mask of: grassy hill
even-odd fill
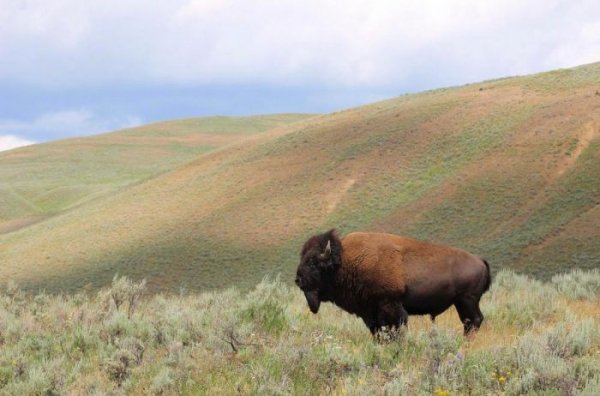
[[[72,290],[90,284],[95,287],[108,284],[116,272],[136,279],[147,278],[150,290],[201,290],[227,286],[252,287],[267,273],[282,273],[283,279],[291,279],[301,243],[311,234],[336,226],[343,234],[357,229],[392,232],[459,246],[486,257],[494,269],[511,268],[545,278],[573,267],[592,268],[600,266],[600,76],[600,62],[576,68],[498,80],[404,96],[358,108],[307,119],[253,136],[241,142],[200,156],[176,168],[16,232],[0,236],[0,279],[13,279],[27,289]]]
[[[301,114],[281,114],[277,115],[246,117],[206,117],[163,122],[100,135],[40,144],[0,153],[0,233],[9,232],[47,218],[57,213],[102,196],[111,194],[130,184],[139,182],[188,162],[201,154],[232,143],[248,136],[309,117]]]
[[[0,395],[63,394],[126,394],[179,395],[216,394],[287,395],[291,394],[378,395],[599,395],[600,385],[600,271],[573,272],[544,283],[501,270],[489,292],[483,296],[481,307],[486,319],[478,333],[465,338],[454,308],[439,316],[434,324],[426,317],[411,317],[407,328],[397,334],[383,334],[381,343],[375,342],[361,320],[325,303],[318,315],[311,314],[300,291],[275,280],[265,280],[247,294],[234,289],[187,295],[143,296],[143,284],[132,283],[125,279],[115,279],[110,289],[102,289],[98,293],[51,296],[43,294],[32,296],[12,287],[0,291],[0,339],[3,343],[0,358]]]

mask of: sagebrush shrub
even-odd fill
[[[600,332],[594,303],[580,302],[559,290],[557,281],[545,283],[502,270],[481,303],[487,321],[479,332],[465,339],[454,312],[442,315],[433,325],[427,318],[410,317],[408,328],[374,339],[359,319],[329,304],[324,304],[318,316],[310,313],[301,292],[276,280],[266,279],[248,294],[232,289],[193,295],[166,295],[144,296],[126,280],[116,278],[112,288],[100,290],[96,295],[28,295],[15,288],[0,292],[0,395],[27,394],[212,394],[426,394],[514,395],[527,394],[597,394],[600,373]],[[132,300],[126,294],[139,296]]]
[[[114,276],[110,290],[110,295],[117,310],[125,303],[127,303],[127,315],[130,319],[134,313],[136,306],[146,287],[146,281],[145,279],[138,283],[132,282],[129,278],[116,275]]]
[[[104,362],[105,369],[111,379],[119,386],[121,386],[125,380],[129,377],[132,367],[135,363],[135,356],[129,351],[125,349],[116,350],[111,357]]]
[[[600,296],[600,270],[596,269],[585,271],[579,269],[575,269],[570,272],[553,276],[551,281],[560,293],[572,299],[593,299]]]
[[[172,371],[169,367],[163,367],[153,379],[151,384],[150,389],[154,394],[161,395],[165,393],[173,388],[175,383]]]
[[[565,322],[560,323],[545,333],[546,345],[553,354],[562,358],[569,358],[575,356],[581,356],[587,353],[592,346],[600,345],[600,330],[593,320],[589,319],[585,320],[577,320],[575,316],[571,314],[566,316]]]
[[[499,327],[507,325],[524,329],[531,328],[536,321],[547,319],[563,308],[558,299],[559,295],[555,289],[549,285],[523,275],[519,275],[510,271],[502,270],[496,276],[486,301],[489,303],[483,309],[486,316],[486,321],[493,326]]]
[[[594,378],[589,380],[588,380],[579,394],[581,396],[596,396],[600,394],[600,378]]]

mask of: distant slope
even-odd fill
[[[126,185],[143,180],[187,162],[201,154],[239,140],[245,137],[309,117],[301,114],[280,114],[276,115],[245,117],[213,117],[186,119],[157,123],[107,134],[40,144],[0,153],[0,233],[14,230],[66,209],[106,194],[112,193]]]
[[[230,285],[251,286],[268,273],[283,271],[284,280],[291,279],[300,245],[309,235],[335,226],[343,233],[359,229],[400,233],[463,247],[487,258],[493,268],[510,267],[544,277],[574,266],[588,268],[600,266],[600,99],[600,63],[575,68],[420,93],[314,118],[256,136],[238,144],[205,155],[174,170],[31,227],[0,237],[0,279],[14,279],[29,288],[73,289],[89,283],[95,286],[107,284],[116,272],[136,278],[148,278],[152,290],[206,289]]]

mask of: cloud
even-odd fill
[[[46,140],[60,138],[88,135],[141,125],[141,119],[135,116],[117,117],[101,117],[88,110],[66,110],[56,112],[44,113],[29,121],[5,120],[0,120],[0,135],[10,135],[23,136]]]
[[[128,114],[141,114],[146,121],[209,114],[243,114],[276,111],[328,111],[362,103],[371,98],[382,98],[409,92],[559,68],[600,61],[600,3],[596,0],[432,0],[412,1],[386,0],[306,1],[218,0],[154,0],[150,5],[144,0],[94,0],[0,1],[0,134],[38,141],[103,132],[139,123],[142,118]]]
[[[44,2],[11,2],[0,7],[0,58],[10,60],[0,63],[0,80],[56,86],[99,86],[107,84],[254,84],[341,87],[399,86],[410,87],[417,75],[422,80],[443,84],[532,72],[598,60],[600,3],[592,0],[494,0],[490,1],[470,0],[377,1],[357,0],[337,2],[283,0],[279,2],[231,0],[156,0],[150,8],[145,1],[95,0],[51,0]]]
[[[24,146],[35,144],[36,142],[18,137],[13,135],[0,135],[0,151],[5,151]]]

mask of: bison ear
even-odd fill
[[[331,241],[329,240],[326,247],[324,251],[319,257],[322,260],[328,260],[331,254]]]

